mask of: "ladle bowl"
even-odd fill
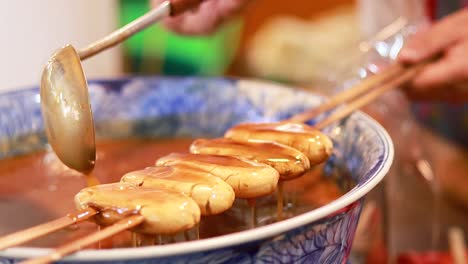
[[[83,71],[80,58],[74,47],[67,45],[52,55],[47,64],[42,74],[40,90],[40,95],[42,102],[41,107],[44,119],[46,133],[50,143],[57,155],[65,165],[76,170],[86,172],[92,170],[96,159],[95,136],[93,117],[89,99],[87,80]]]

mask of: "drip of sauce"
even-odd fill
[[[279,221],[283,220],[283,213],[284,201],[283,186],[283,182],[279,182],[277,192],[277,221]]]
[[[240,157],[269,165],[278,171],[281,180],[289,180],[300,176],[311,167],[308,158],[301,152],[293,148],[273,142],[261,141],[238,142],[228,139],[220,138],[218,139],[199,139],[194,141],[190,148],[190,153]]]
[[[97,248],[100,249],[102,248],[102,244],[101,240],[99,241],[98,242]],[[101,231],[101,227],[99,224],[97,227],[97,232]]]
[[[131,232],[131,238],[132,242],[131,240],[132,247],[137,247],[138,245],[138,238],[137,233],[133,232]]]
[[[184,231],[184,237],[185,241],[190,241],[190,236],[188,231]]]
[[[169,237],[169,243],[176,243],[176,239],[175,236],[171,235]]]
[[[199,225],[196,225],[195,228],[195,236],[196,238],[194,239],[199,240],[200,240],[200,229]]]
[[[89,187],[93,186],[101,184],[100,183],[100,182],[93,172],[94,171],[92,171],[85,175],[85,177],[87,186]]]
[[[256,210],[256,199],[248,199],[247,202],[250,209],[250,224],[251,228],[255,228],[256,224],[256,217],[257,219]]]
[[[136,247],[148,246],[152,246],[156,244],[155,243],[156,237],[152,235],[148,235],[139,233],[135,233]]]
[[[279,122],[281,123],[247,123],[238,125],[230,129],[226,132],[225,137],[238,141],[245,142],[253,140],[262,140],[271,141],[286,145],[296,149],[300,151],[306,155],[312,165],[318,164],[324,162],[332,154],[333,144],[329,137],[320,131],[302,123]]]

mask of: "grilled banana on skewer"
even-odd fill
[[[198,139],[193,142],[190,148],[190,152],[196,154],[203,154],[218,155],[240,157],[269,165],[278,171],[281,180],[289,180],[300,176],[311,167],[308,158],[301,152],[295,149],[278,143],[266,141],[256,141],[240,142],[222,138],[216,139]]]
[[[188,230],[198,224],[200,220],[200,210],[197,204],[189,197],[181,193],[162,188],[149,188],[136,186],[126,183],[114,183],[110,184],[98,185],[81,190],[75,197],[75,201],[77,209],[84,209],[90,207],[97,209],[100,213],[92,218],[96,223],[102,226],[106,226],[111,225],[131,215],[138,214],[145,218],[144,222],[136,227],[133,231],[140,233],[156,235],[157,234],[169,235]]]
[[[163,188],[170,189],[174,191],[182,193],[192,198],[200,207],[202,215],[209,215],[222,213],[231,207],[235,198],[235,194],[231,186],[219,178],[205,171],[193,167],[183,166],[164,166],[162,167],[149,167],[142,170],[130,172],[122,177],[121,182],[129,183],[138,186]]]
[[[156,166],[168,166],[183,165],[204,170],[228,183],[234,190],[236,198],[248,199],[261,197],[273,193],[276,189],[279,178],[279,174],[275,169],[268,165],[237,157],[214,155],[210,155],[183,153],[173,153],[157,160]]]
[[[271,141],[289,146],[298,150],[305,154],[309,160],[311,165],[319,164],[327,160],[331,154],[333,149],[333,144],[329,137],[317,130],[305,124],[299,123],[292,123],[280,122],[278,123],[247,123],[238,125],[228,130],[225,134],[225,138],[243,142],[254,140],[262,140]]]

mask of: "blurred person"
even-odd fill
[[[411,102],[404,102],[405,98],[386,95],[377,103],[385,104],[389,110],[382,119],[386,119],[383,123],[394,138],[396,154],[394,166],[386,181],[385,187],[389,206],[387,218],[388,235],[387,240],[391,256],[395,257],[409,250],[443,250],[447,248],[447,230],[452,226],[459,226],[468,231],[468,153],[468,64],[463,60],[468,53],[468,31],[462,25],[468,22],[467,1],[455,0],[358,0],[361,16],[361,27],[366,37],[372,36],[381,28],[390,23],[400,16],[404,17],[414,25],[420,25],[419,31],[407,39],[396,60],[403,63],[417,63],[438,54],[440,59],[424,68],[414,79],[403,88]],[[435,178],[423,180],[408,176],[419,175],[414,171],[409,173],[408,168],[414,167],[418,159],[427,160]],[[411,109],[407,115],[394,115],[401,109]],[[415,155],[414,150],[426,152]],[[409,121],[414,117],[417,122]]]
[[[468,53],[468,30],[459,26],[468,22],[468,10],[462,10],[447,17],[413,37],[408,44],[403,47],[398,60],[404,63],[416,63],[441,52],[445,55],[437,63],[429,64],[407,88],[408,94],[413,98],[419,100],[439,100],[464,102],[468,101],[468,61],[463,59]],[[244,7],[248,5],[249,0],[206,0],[198,8],[185,14],[172,18],[165,19],[164,23],[167,28],[178,33],[192,35],[209,34],[214,32],[221,24],[231,17],[241,12]],[[404,15],[423,19],[425,12],[434,12],[437,2],[432,0],[426,1],[418,0],[401,1],[403,0],[387,1],[360,0],[364,17],[370,12],[373,14],[364,19],[367,23],[384,27],[382,22],[389,23],[398,16]],[[153,5],[157,5],[162,0],[153,0]],[[438,1],[442,4],[454,2],[450,1]],[[427,1],[427,9],[421,6]],[[392,14],[388,9],[399,12]],[[433,18],[436,14],[430,14]],[[459,30],[452,30],[458,27]],[[460,0],[464,3],[468,2]]]
[[[407,41],[401,50],[397,59],[401,63],[417,63],[436,55],[441,55],[440,59],[428,65],[409,83],[403,87],[411,101],[414,115],[427,129],[429,151],[432,152],[435,170],[441,178],[442,188],[446,189],[448,195],[455,198],[468,208],[468,104],[468,63],[465,59],[468,55],[468,30],[464,26],[468,21],[468,1],[464,0],[395,0],[391,1],[381,0],[360,0],[362,18],[361,25],[366,35],[370,36],[401,15],[407,17],[409,21],[417,23],[424,21],[429,22]]]
[[[359,0],[358,4],[361,20],[361,26],[365,37],[369,37],[402,15],[412,22],[435,21],[432,25],[422,29],[408,40],[402,49],[397,60],[402,63],[417,63],[437,54],[441,54],[441,58],[437,61],[430,64],[409,83],[404,89],[409,98],[413,100],[413,107],[416,117],[438,134],[442,135],[463,147],[463,153],[468,145],[468,73],[468,42],[468,28],[464,26],[468,21],[468,9],[462,9],[468,4],[468,0]],[[181,34],[196,35],[212,33],[223,22],[242,11],[248,4],[250,0],[206,0],[196,9],[180,16],[166,19],[163,23],[170,29]],[[457,191],[458,198],[464,201],[468,208],[468,194],[460,196],[461,191]],[[162,0],[153,0],[153,6]]]
[[[468,29],[462,25],[468,24],[468,9],[462,9],[462,10],[447,16],[432,26],[416,35],[404,46],[399,55],[399,61],[406,63],[416,63],[429,58],[435,54],[441,53],[441,59],[427,66],[423,70],[409,85],[409,95],[419,100],[444,100],[458,102],[468,102],[468,62],[466,59],[468,56]]]
[[[221,24],[233,16],[238,15],[250,0],[205,0],[200,5],[200,6],[191,11],[185,13],[176,17],[170,17],[165,19],[163,23],[169,29],[180,34],[193,35],[203,35],[210,34],[217,30]],[[164,0],[152,0],[152,5],[156,6]]]
[[[396,61],[407,64],[415,64],[435,55],[441,55],[440,59],[430,64],[402,89],[411,101],[407,104],[402,96],[388,96],[379,102],[386,104],[390,110],[382,118],[392,119],[385,125],[396,138],[397,159],[404,162],[412,146],[423,147],[429,154],[430,164],[439,180],[443,193],[465,209],[455,208],[453,204],[443,201],[439,214],[443,216],[440,225],[459,224],[468,231],[467,223],[462,223],[467,215],[468,199],[468,68],[468,9],[464,9],[468,4],[468,0],[357,0],[362,29],[365,38],[371,37],[382,28],[401,16],[407,18],[411,23],[428,25],[407,40]],[[401,202],[392,210],[402,210],[399,215],[392,215],[399,231],[390,238],[391,255],[410,249],[422,250],[431,248],[431,220],[423,221],[430,218],[431,202],[431,189],[416,179],[405,179],[405,168],[396,168],[397,179],[392,180],[397,183],[392,188],[390,196],[400,196]],[[212,33],[223,22],[240,12],[248,4],[249,0],[207,0],[197,9],[179,17],[167,19],[164,24],[170,29],[181,34],[195,35]],[[396,119],[405,116],[407,111],[400,108],[410,109],[421,126],[411,125],[413,132],[405,132],[404,122]],[[435,239],[446,240],[443,230],[440,237]],[[392,113],[392,109],[404,113],[400,115]],[[153,4],[161,1],[153,0]],[[397,161],[398,165],[404,164]]]
[[[416,100],[435,101],[468,102],[468,62],[462,59],[468,54],[468,30],[461,26],[468,22],[468,10],[462,8],[468,3],[464,0],[447,0],[443,1],[431,0],[398,0],[388,1],[360,0],[361,26],[365,35],[370,36],[400,16],[406,17],[409,21],[419,23],[423,21],[433,22],[433,24],[423,28],[404,45],[399,55],[398,60],[403,63],[415,63],[420,62],[437,54],[441,54],[442,58],[436,62],[429,65],[408,85],[407,90],[411,98]]]
[[[359,0],[358,4],[361,21],[361,25],[364,36],[368,38],[401,16],[412,22],[431,21],[436,21],[411,37],[403,47],[397,60],[403,63],[417,63],[437,54],[441,54],[441,59],[429,65],[410,82],[404,89],[408,97],[412,99],[415,116],[434,132],[447,138],[452,142],[462,146],[462,156],[465,157],[468,144],[468,73],[468,28],[464,26],[468,21],[468,9],[462,9],[468,5],[468,0]],[[178,33],[191,35],[210,34],[226,20],[242,11],[248,4],[250,0],[206,0],[196,9],[180,16],[166,19],[164,23],[168,28]],[[468,206],[468,191],[458,190],[449,192]],[[154,6],[162,0],[152,0]],[[457,184],[452,184],[451,188],[456,188]]]

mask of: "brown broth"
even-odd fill
[[[6,159],[0,161],[0,236],[54,219],[75,211],[74,195],[87,185],[85,176],[68,169],[58,161],[55,155],[50,152],[41,151],[27,155]],[[188,152],[192,139],[178,139],[147,140],[141,139],[109,140],[100,140],[97,145],[97,162],[93,173],[97,180],[102,183],[117,182],[126,173],[153,165],[157,159],[172,152]],[[283,218],[288,218],[305,212],[336,199],[349,189],[349,183],[344,189],[331,177],[325,178],[321,176],[321,169],[317,169],[297,179],[284,182],[284,207]],[[155,239],[157,244],[164,244],[176,241],[196,240],[198,236],[204,238],[246,230],[252,227],[252,207],[244,200],[236,199],[233,208],[222,214],[202,218],[200,225],[193,229],[175,236],[161,236]],[[51,247],[59,245],[88,233],[96,231],[96,225],[89,222],[81,223],[28,243],[26,246]],[[271,195],[256,199],[255,204],[256,226],[261,226],[276,221],[276,195]],[[100,243],[100,248],[123,247],[132,247],[131,232],[125,232]],[[98,243],[90,247],[98,248]]]

